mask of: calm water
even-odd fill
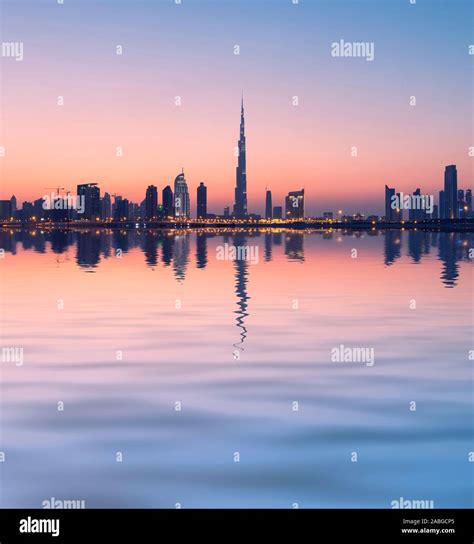
[[[0,233],[2,293],[2,347],[16,347],[18,358],[1,362],[1,447],[6,459],[0,466],[2,507],[40,507],[47,498],[86,500],[86,507],[243,507],[387,507],[396,499],[433,500],[435,507],[472,507],[474,463],[467,462],[473,447],[472,361],[467,360],[472,344],[473,308],[473,266],[467,251],[474,246],[473,234],[398,233],[255,233],[203,234],[192,232],[5,232]],[[340,346],[373,348],[374,362],[332,362],[332,350]]]

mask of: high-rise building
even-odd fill
[[[109,193],[105,191],[104,196],[101,200],[101,220],[105,220],[111,217],[111,198]]]
[[[15,195],[13,195],[10,200],[11,204],[12,214],[16,214],[15,213],[17,209],[17,200]]]
[[[206,218],[207,214],[207,188],[202,181],[197,189],[197,218]]]
[[[421,207],[422,203],[422,196],[420,188],[417,188],[413,193],[412,205],[409,211],[409,221],[420,221],[424,219],[426,215],[425,210],[423,207],[417,208],[415,206],[417,202]]]
[[[3,220],[9,220],[12,216],[12,205],[11,200],[0,200],[0,219]]]
[[[122,196],[116,195],[113,207],[113,219],[116,221],[126,220],[129,219],[129,203],[128,199],[123,199]]]
[[[300,219],[304,218],[304,189],[297,191],[289,192],[285,200],[285,211],[287,219]]]
[[[447,219],[455,219],[458,217],[457,190],[457,170],[455,165],[449,165],[445,167],[444,191],[445,211],[445,215]]]
[[[394,209],[392,214],[393,220],[398,221],[402,221],[404,217],[403,210],[402,206],[401,207]],[[402,198],[402,196],[400,192],[396,193],[396,194],[398,202],[401,204]]]
[[[270,219],[273,217],[272,202],[272,195],[271,190],[267,190],[266,192],[265,211],[265,218]]]
[[[170,217],[174,215],[173,192],[169,185],[162,190],[162,199],[163,213],[165,217]]]
[[[174,215],[177,217],[181,217],[185,218],[190,217],[190,202],[188,189],[184,174],[184,171],[175,178],[174,187]]]
[[[465,191],[462,189],[458,189],[457,194],[457,207],[458,213],[457,217],[460,218],[464,218],[467,212],[468,212],[468,208],[467,204],[465,200]]]
[[[230,208],[231,207],[228,206],[224,207],[223,213],[224,217],[229,217],[230,215]]]
[[[155,185],[149,185],[146,190],[145,203],[145,217],[148,221],[157,217],[158,198],[157,189]]]
[[[22,221],[29,221],[34,215],[34,209],[33,204],[27,201],[26,201],[22,203],[21,217]]]
[[[468,212],[474,211],[472,209],[472,191],[471,189],[467,189],[465,194],[465,198],[468,209]]]
[[[38,198],[40,199],[35,200],[33,204],[34,212],[34,216],[38,221],[42,218],[46,218],[46,211],[43,206],[43,205],[45,201],[43,198]]]
[[[444,219],[446,218],[445,201],[444,190],[440,190],[442,191],[439,191],[439,219]]]
[[[392,197],[395,196],[395,189],[391,188],[386,185],[385,186],[385,220],[387,221],[391,221],[395,220],[396,212],[392,207]]]
[[[240,133],[238,144],[238,163],[236,169],[235,205],[234,203],[233,215],[237,218],[244,218],[248,215],[247,204],[247,189],[246,166],[246,148],[245,125],[243,99],[242,97],[241,110]]]
[[[92,219],[94,220],[101,215],[101,211],[100,190],[97,183],[86,183],[77,185],[77,196],[84,199],[84,212],[81,217],[85,219]]]
[[[273,209],[273,218],[276,219],[282,219],[283,213],[282,206],[274,206]]]

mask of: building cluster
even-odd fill
[[[183,169],[175,179],[173,188],[169,185],[163,188],[159,204],[158,189],[154,184],[147,187],[144,200],[140,203],[134,203],[119,195],[105,192],[102,197],[98,183],[85,183],[77,185],[77,195],[71,195],[69,190],[61,196],[60,192],[66,188],[58,187],[57,192],[49,197],[40,198],[32,202],[24,202],[21,209],[17,209],[16,197],[12,196],[10,200],[0,200],[0,220],[12,220],[25,222],[47,220],[59,222],[66,221],[134,221],[139,220],[156,221],[174,218],[185,219],[191,217],[190,197]],[[222,215],[208,213],[207,202],[207,188],[202,181],[197,188],[196,197],[196,218],[201,219],[223,218],[248,219],[260,219],[259,215],[249,213],[247,203],[246,150],[244,106],[242,99],[241,110],[240,133],[238,143],[238,158],[236,170],[236,184],[234,194],[235,202],[231,213],[229,205],[225,207]],[[285,201],[285,219],[304,219],[304,190],[289,193]],[[269,219],[283,219],[283,211],[281,206],[272,206],[271,191],[267,191],[265,217]]]
[[[470,219],[474,218],[474,214],[472,206],[472,189],[458,189],[457,170],[456,165],[447,165],[444,171],[444,188],[438,193],[438,204],[434,203],[435,199],[434,195],[422,194],[418,187],[411,195],[403,195],[385,184],[385,220],[394,222],[401,221],[445,220]]]

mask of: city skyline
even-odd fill
[[[20,209],[20,220],[24,221],[34,216],[40,219],[40,209],[53,209],[55,202],[66,204],[57,206],[61,213],[51,218],[56,221],[69,220],[73,218],[93,220],[125,220],[144,219],[150,221],[171,216],[181,219],[191,219],[191,200],[183,167],[174,180],[174,192],[168,184],[162,191],[162,202],[159,204],[158,187],[152,184],[147,187],[144,199],[136,203],[121,195],[112,192],[115,202],[111,204],[111,193],[106,191],[101,198],[99,182],[78,183],[77,188],[77,195],[70,196],[71,191],[64,187],[57,186],[57,194],[45,195],[31,202],[25,200],[20,208],[16,195],[12,195],[10,199],[0,200],[0,219],[4,220],[15,216]],[[245,131],[244,100],[242,95],[241,102],[239,137],[236,148],[236,161],[234,201],[230,215],[230,206],[225,206],[222,214],[208,213],[208,196],[207,187],[202,180],[196,188],[196,218],[223,217],[227,214],[236,219],[243,220],[250,218],[281,218],[282,214],[278,210],[284,206],[284,219],[295,220],[316,217],[323,217],[327,219],[351,217],[341,209],[322,212],[318,215],[309,215],[305,206],[305,189],[287,191],[281,206],[272,206],[273,198],[272,189],[265,188],[264,214],[257,214],[248,209],[247,194],[246,154],[247,150]],[[404,209],[403,192],[397,192],[385,184],[384,215],[386,221],[400,221],[407,218],[403,215],[404,210],[408,211],[409,220],[445,219],[472,218],[472,189],[458,189],[458,176],[456,164],[445,167],[443,188],[439,192],[438,204],[434,205],[434,195],[426,195],[419,187],[411,194],[405,195],[409,202]],[[364,210],[351,215],[356,218],[380,217],[372,211]],[[77,208],[81,198],[83,209],[73,217],[67,208]],[[431,209],[426,213],[424,199],[431,199]],[[417,207],[423,204],[423,210],[413,209],[412,198]],[[394,204],[394,199],[398,199],[398,204]]]
[[[245,90],[247,143],[248,209],[263,216],[265,186],[272,190],[273,200],[281,205],[288,191],[305,188],[309,216],[342,207],[349,213],[369,211],[381,214],[380,188],[387,184],[407,193],[418,187],[432,194],[442,183],[442,170],[446,164],[457,164],[460,187],[472,186],[472,166],[468,151],[472,143],[470,123],[464,112],[470,109],[470,72],[468,3],[417,5],[388,2],[381,6],[361,3],[320,6],[307,3],[294,4],[219,6],[205,1],[180,5],[143,3],[140,10],[91,2],[85,11],[74,5],[59,6],[44,2],[30,3],[27,11],[7,2],[2,13],[11,41],[27,35],[22,63],[10,58],[1,58],[3,87],[3,129],[0,142],[6,153],[1,159],[2,199],[15,194],[19,202],[30,200],[47,186],[75,187],[78,183],[99,182],[103,191],[125,195],[128,199],[139,203],[147,185],[168,186],[184,164],[192,196],[201,180],[207,185],[213,214],[234,203],[236,102]],[[332,58],[331,43],[354,36],[353,22],[357,22],[357,34],[375,43],[375,60]],[[389,21],[403,21],[407,39],[402,44]],[[139,36],[126,31],[131,12],[143,31]],[[282,19],[289,36],[283,47],[276,39]],[[448,42],[440,43],[433,39],[448,28],[456,29]],[[221,24],[212,37],[202,38],[217,16]],[[183,28],[183,38],[177,46],[170,29]],[[156,20],[162,21],[164,31],[158,37],[151,31]],[[59,39],[65,50],[60,59],[54,53]],[[38,70],[48,75],[48,85],[37,80]],[[87,45],[78,36],[89,35]],[[95,32],[95,24],[105,31]]]

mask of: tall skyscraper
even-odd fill
[[[174,187],[174,215],[177,217],[181,217],[185,218],[190,217],[190,202],[188,189],[184,174],[184,171],[175,178]]]
[[[207,214],[207,188],[202,181],[197,189],[197,218],[206,218]]]
[[[446,218],[445,199],[445,194],[444,190],[440,190],[442,191],[439,191],[439,219],[444,219]]]
[[[9,220],[12,216],[12,209],[11,200],[0,200],[0,219],[3,220]]]
[[[78,218],[91,219],[95,219],[101,215],[100,190],[97,183],[86,183],[77,185],[77,197],[84,197],[84,213]]]
[[[158,217],[157,216],[158,198],[157,189],[155,185],[149,185],[146,190],[145,203],[145,218],[148,220]]]
[[[173,192],[169,185],[162,190],[162,197],[163,213],[165,217],[170,217],[174,215]]]
[[[235,205],[234,203],[233,215],[237,218],[244,218],[248,215],[247,204],[247,189],[246,166],[246,148],[245,127],[244,112],[243,99],[242,97],[241,110],[240,133],[238,144],[238,163],[236,169]]]
[[[449,165],[445,167],[444,199],[445,201],[445,214],[447,219],[455,219],[458,217],[457,188],[457,170],[455,165]]]
[[[266,192],[265,213],[265,218],[270,219],[273,217],[272,208],[272,195],[271,190],[267,190]]]
[[[101,216],[102,220],[104,220],[111,217],[111,199],[110,195],[107,191],[103,197],[101,201]]]
[[[304,218],[304,188],[300,191],[289,192],[285,200],[285,210],[287,219],[300,219]]]
[[[385,220],[388,221],[392,221],[394,220],[396,215],[396,211],[392,208],[392,197],[395,196],[395,189],[391,188],[386,185],[385,186]]]
[[[13,195],[10,200],[11,204],[12,215],[13,213],[14,215],[17,209],[17,200],[15,195]]]

